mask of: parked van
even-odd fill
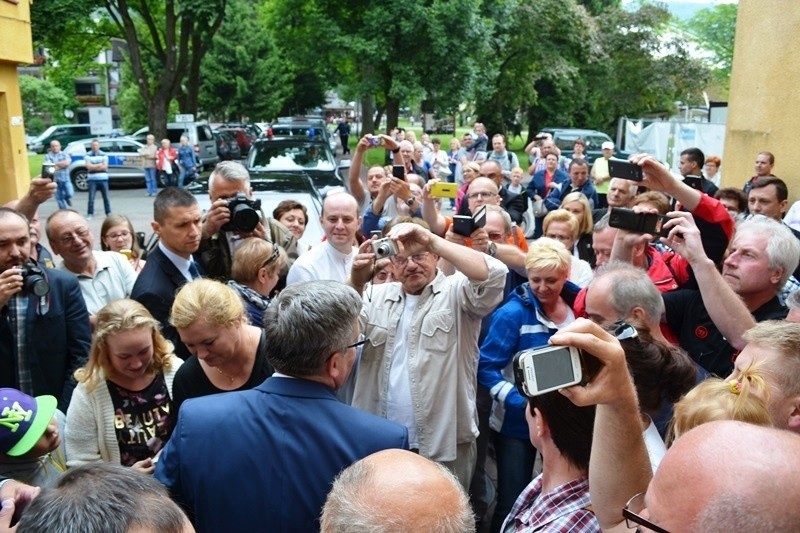
[[[62,147],[66,147],[70,143],[77,140],[85,139],[91,136],[90,124],[65,124],[61,125],[55,125],[51,126],[30,143],[28,150],[42,154],[46,153],[49,148],[51,141],[56,140],[60,141]]]
[[[167,137],[171,142],[172,146],[177,149],[182,135],[187,135],[190,145],[194,147],[194,151],[200,161],[203,168],[210,168],[216,165],[220,161],[217,152],[216,140],[208,123],[188,122],[186,123],[171,123],[167,124]],[[131,137],[135,140],[144,143],[149,132],[149,128],[145,127],[136,131]],[[156,139],[155,145],[160,146],[160,139]]]

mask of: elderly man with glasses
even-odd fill
[[[51,395],[58,399],[58,407],[65,413],[70,401],[75,384],[73,372],[85,363],[91,341],[88,313],[77,281],[74,276],[39,266],[30,260],[30,231],[28,219],[18,212],[7,208],[0,208],[0,322],[0,388],[9,387],[20,390],[32,396]]]
[[[469,487],[476,460],[477,417],[475,395],[478,349],[477,341],[481,318],[493,310],[502,298],[507,268],[493,257],[448,241],[432,233],[421,219],[395,219],[385,232],[398,251],[391,256],[397,281],[374,286],[364,296],[361,324],[369,341],[364,345],[352,405],[402,424],[408,428],[410,445],[423,456],[442,463],[453,472],[465,488]],[[360,292],[369,279],[375,258],[371,245],[368,241],[361,246],[353,264],[351,282]],[[440,258],[454,265],[456,272],[448,277],[436,268]]]
[[[62,257],[61,270],[75,275],[78,279],[86,306],[92,320],[97,312],[112,301],[130,296],[136,280],[137,274],[125,256],[116,252],[94,250],[94,237],[89,228],[86,220],[76,211],[69,209],[62,209],[51,214],[46,221],[46,232],[54,252]]]

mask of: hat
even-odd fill
[[[603,142],[601,146],[601,149],[606,150],[604,149],[609,149],[613,150],[614,148],[614,143],[609,141],[605,141],[607,142]]]
[[[30,451],[45,432],[57,408],[57,401],[55,397],[47,395],[34,398],[15,389],[3,387],[0,391],[0,453],[12,456],[20,456]]]

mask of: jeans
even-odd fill
[[[107,179],[105,180],[89,180],[88,202],[87,213],[88,216],[93,216],[94,212],[94,201],[97,190],[100,190],[103,198],[104,208],[106,216],[111,214],[111,208],[109,196],[109,183]]]
[[[491,531],[498,531],[517,498],[533,478],[533,471],[536,455],[536,450],[528,440],[522,440],[504,435],[493,430],[492,435],[494,442],[497,465],[497,498],[495,512],[492,521]]]
[[[71,200],[74,193],[73,187],[71,182],[68,177],[65,181],[57,181],[56,199],[59,207],[59,209],[65,209],[72,206]]]
[[[148,195],[155,195],[157,192],[157,182],[156,177],[157,169],[154,167],[150,168],[144,168],[146,187]]]

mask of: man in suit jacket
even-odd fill
[[[340,471],[356,461],[382,449],[408,448],[407,428],[339,402],[334,392],[345,383],[356,361],[358,347],[363,344],[358,321],[362,303],[355,289],[333,281],[313,281],[293,285],[283,290],[265,313],[266,356],[277,372],[256,389],[191,399],[183,404],[173,435],[162,453],[154,474],[192,514],[197,532],[270,530],[307,532],[319,530],[318,518],[332,482]]]
[[[159,192],[154,202],[154,220],[151,224],[153,230],[159,237],[158,247],[148,255],[146,265],[139,274],[130,297],[142,303],[160,323],[163,335],[174,344],[176,355],[184,360],[191,355],[182,343],[176,330],[169,322],[170,310],[177,291],[183,284],[200,276],[200,272],[191,255],[199,248],[201,233],[201,214],[196,199],[188,190],[168,186]]]
[[[33,287],[33,275],[22,276],[22,270],[37,266],[29,260],[31,251],[28,220],[23,214],[8,208],[0,208],[0,387],[13,387],[32,396],[51,395],[57,397],[59,409],[65,411],[70,401],[75,384],[73,372],[85,363],[91,343],[91,334],[87,310],[76,278],[72,275],[43,267],[37,274],[44,280]],[[49,290],[45,291],[45,284],[49,285]]]

